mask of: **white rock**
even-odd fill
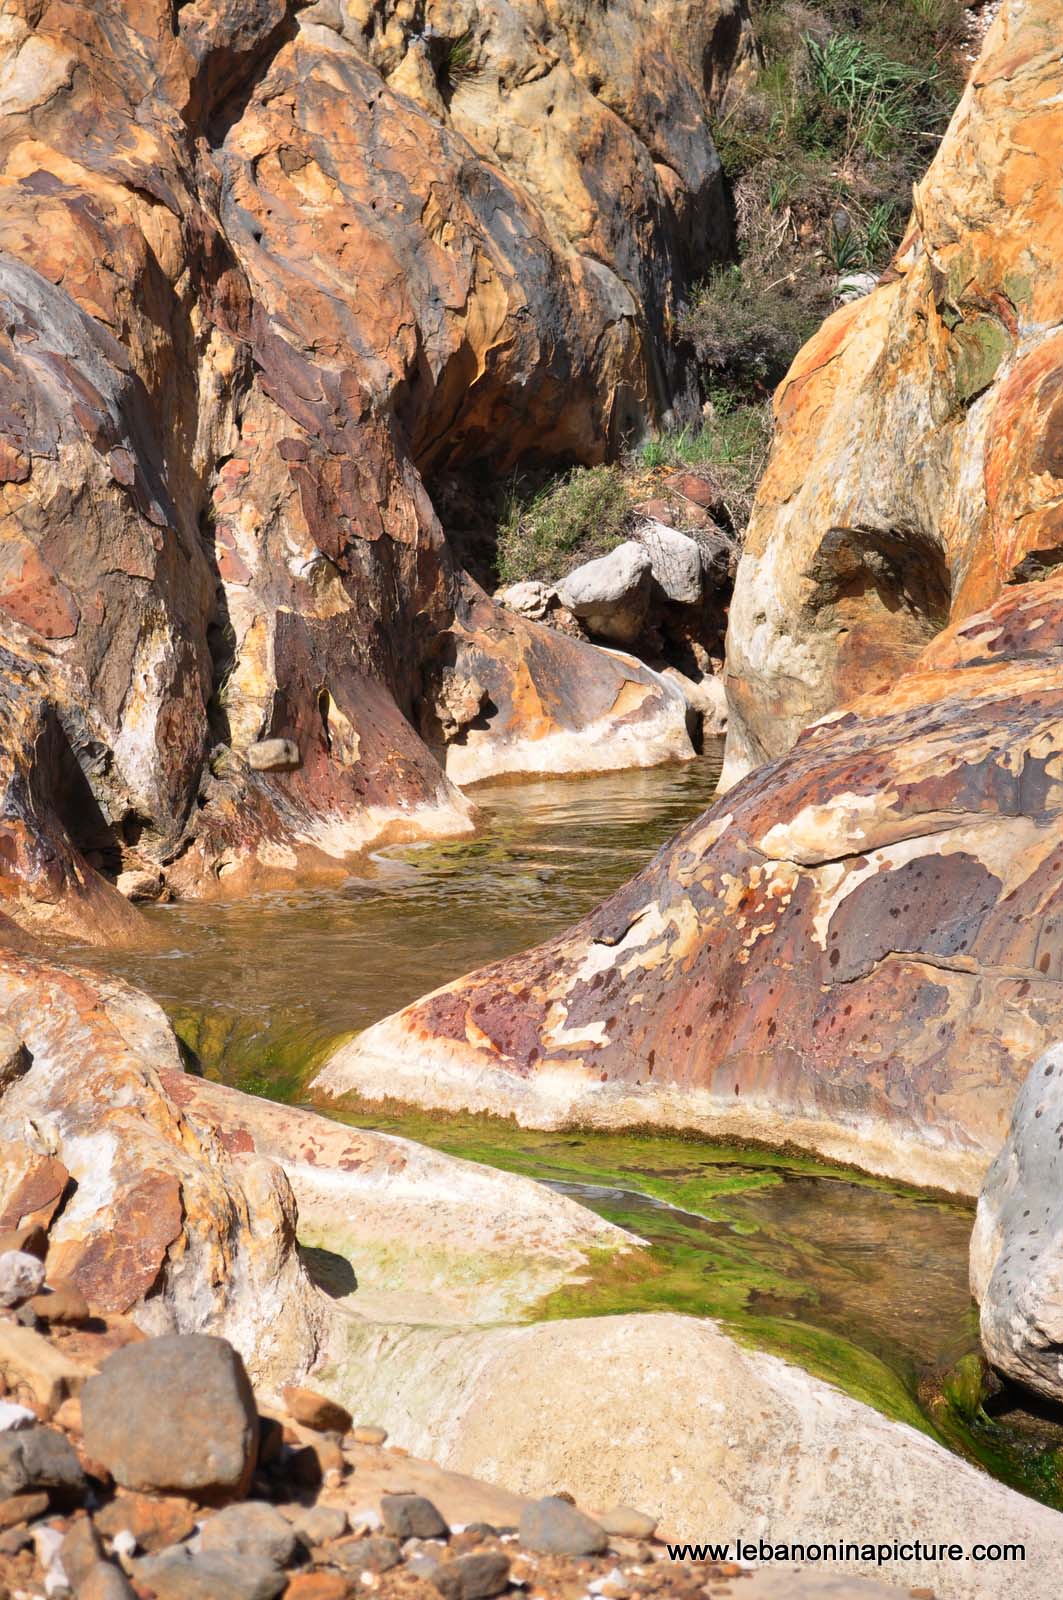
[[[865,272],[852,272],[841,275],[835,280],[835,297],[840,303],[845,304],[862,298],[868,294],[877,286],[878,278],[877,273],[864,271]]]
[[[653,578],[668,599],[680,604],[696,604],[701,601],[703,589],[703,573],[700,549],[696,541],[688,536],[658,521],[650,520],[639,530],[638,540],[649,553]]]
[[[637,541],[627,540],[607,555],[583,564],[567,575],[558,587],[558,596],[562,604],[584,623],[592,633],[618,643],[631,644],[638,636],[644,623],[651,593],[652,563],[649,551]]]
[[[270,738],[249,745],[245,753],[248,765],[253,769],[258,771],[291,770],[300,766],[300,753],[295,741],[283,738]]]
[[[45,1278],[44,1264],[34,1256],[22,1251],[6,1251],[0,1255],[0,1306],[7,1308],[16,1307],[37,1293],[43,1285]]]
[[[554,592],[551,587],[537,580],[527,580],[512,584],[498,591],[494,598],[506,609],[538,621],[545,615]]]
[[[122,1528],[113,1536],[112,1547],[115,1554],[120,1560],[130,1558],[135,1555],[138,1548],[138,1542],[132,1531],[127,1528]]]
[[[28,1427],[36,1423],[38,1419],[35,1413],[27,1407],[4,1400],[0,1400],[0,1432],[12,1431]]]
[[[982,1186],[970,1248],[971,1291],[980,1302],[981,1341],[993,1365],[1037,1392],[1059,1400],[1063,1397],[1063,1219],[1063,1156],[1059,1131],[1063,1121],[1063,1044],[1053,1045],[1035,1062],[1017,1098],[1008,1135]]]

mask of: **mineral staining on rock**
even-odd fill
[[[0,275],[6,396],[0,417],[0,464],[5,520],[0,606],[4,906],[14,920],[104,941],[137,936],[125,895],[229,893],[297,873],[326,872],[375,841],[469,832],[474,814],[440,765],[467,781],[500,770],[574,770],[689,757],[682,702],[651,673],[504,612],[463,577],[434,514],[424,479],[477,464],[502,472],[524,453],[593,462],[661,413],[688,378],[652,352],[693,269],[728,241],[722,180],[705,113],[752,52],[751,26],[737,2],[616,4],[606,20],[572,8],[489,4],[468,31],[446,7],[419,31],[387,0],[359,8],[272,0],[246,14],[153,1],[71,21],[61,6],[9,19],[2,42]],[[487,696],[448,731],[432,722],[433,684],[460,655]],[[450,753],[483,734],[465,765]]]
[[[337,1052],[315,1081],[324,1094],[392,1095],[425,1104],[512,1113],[529,1126],[662,1124],[810,1149],[918,1183],[973,1195],[1004,1134],[1014,1097],[1033,1058],[1061,1035],[1063,1004],[1059,863],[1063,580],[1052,570],[1059,542],[1054,440],[1060,301],[1056,241],[1063,222],[1049,139],[1029,141],[1029,129],[1053,128],[1060,74],[1053,5],[1003,5],[949,132],[916,197],[914,222],[883,285],[833,316],[802,351],[776,397],[778,436],[740,566],[728,635],[729,777],[757,768],[672,843],[644,873],[564,936],[443,988],[377,1025]]]

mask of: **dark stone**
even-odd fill
[[[449,1537],[449,1527],[433,1503],[424,1496],[395,1494],[383,1496],[381,1500],[381,1513],[385,1529],[397,1539],[417,1538],[426,1539]]]
[[[0,1434],[0,1497],[7,1498],[34,1489],[49,1489],[79,1491],[85,1486],[85,1475],[76,1454],[66,1437],[58,1431],[40,1425],[16,1432]]]
[[[450,1562],[439,1564],[436,1571],[431,1574],[431,1580],[446,1600],[489,1600],[505,1591],[509,1587],[510,1561],[504,1553],[491,1551],[467,1555]]]
[[[284,1592],[288,1578],[281,1569],[269,1560],[243,1552],[239,1553],[216,1551],[193,1552],[186,1547],[177,1547],[136,1563],[135,1575],[137,1586],[150,1590],[156,1600],[273,1600]]]
[[[531,1550],[541,1554],[580,1556],[598,1554],[607,1549],[608,1537],[599,1524],[565,1500],[551,1495],[526,1506],[521,1515],[519,1527],[520,1540]]]
[[[81,1394],[85,1449],[90,1456],[107,1467],[118,1483],[128,1488],[177,1492],[205,1501],[239,1498],[250,1484],[258,1449],[258,1419],[250,1384],[240,1356],[226,1340],[202,1335],[177,1335],[157,1338],[121,1348],[107,1359],[98,1375],[87,1381]]]
[[[207,1520],[200,1533],[200,1546],[205,1551],[219,1551],[224,1553],[257,1555],[283,1567],[289,1563],[296,1549],[297,1537],[292,1525],[273,1507],[261,1501],[247,1501],[226,1508]]]

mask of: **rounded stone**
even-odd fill
[[[611,1508],[599,1517],[599,1521],[605,1532],[612,1537],[621,1537],[637,1539],[647,1539],[652,1537],[657,1527],[657,1518],[624,1505]]]
[[[249,1486],[257,1455],[258,1419],[250,1383],[240,1356],[226,1340],[204,1335],[170,1335],[129,1345],[110,1355],[98,1374],[86,1382],[81,1396],[85,1448],[89,1456],[105,1465],[119,1484],[130,1489],[170,1491],[209,1501],[241,1497]]]
[[[45,1266],[38,1256],[23,1250],[9,1250],[0,1255],[0,1306],[10,1308],[19,1306],[32,1297],[41,1289],[45,1278]]]
[[[600,1524],[560,1497],[549,1496],[526,1506],[522,1512],[519,1527],[520,1542],[538,1554],[579,1556],[599,1554],[607,1547],[607,1534]]]

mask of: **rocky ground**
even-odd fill
[[[623,1600],[635,1596],[722,1596],[751,1574],[730,1563],[672,1562],[651,1517],[624,1506],[590,1517],[562,1490],[533,1502],[433,1466],[388,1443],[384,1428],[355,1421],[342,1406],[307,1387],[287,1387],[278,1398],[255,1394],[240,1357],[224,1339],[200,1335],[146,1336],[126,1317],[93,1315],[79,1289],[46,1270],[47,1238],[39,1224],[0,1236],[0,1591],[12,1600],[272,1600],[340,1600],[368,1592],[387,1600],[481,1600],[518,1592],[533,1600]]]

